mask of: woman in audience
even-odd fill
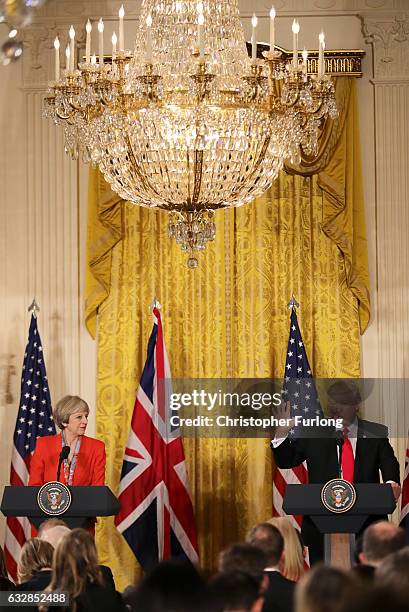
[[[97,553],[94,540],[90,533],[83,529],[73,529],[66,534],[58,544],[54,554],[51,583],[45,592],[63,591],[69,594],[70,604],[69,609],[73,612],[88,612],[92,611],[105,612],[125,612],[125,606],[119,593],[104,584],[101,571],[98,565]],[[41,605],[40,610],[44,611],[49,608]]]
[[[0,546],[0,591],[7,591],[11,589],[14,585],[8,578],[3,550]]]
[[[289,580],[296,582],[302,577],[305,571],[305,567],[304,550],[299,536],[297,531],[286,517],[273,517],[268,522],[276,527],[280,532],[284,540],[284,558],[282,566],[282,574]]]
[[[22,549],[17,567],[18,583],[14,589],[18,591],[41,591],[47,587],[51,579],[51,569],[54,549],[51,544],[37,538],[32,538],[26,541]]]

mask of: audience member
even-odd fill
[[[312,570],[305,575],[297,585],[295,601],[295,606],[296,612],[341,612],[341,610],[346,612],[345,603],[351,598],[353,601],[360,591],[359,584],[357,580],[345,571],[333,567],[316,564]]]
[[[71,531],[64,522],[58,519],[49,519],[40,525],[40,528],[38,532],[38,537],[50,543],[55,548],[64,536]],[[108,566],[103,565],[99,565],[105,585],[115,590],[116,588],[112,572]]]
[[[305,561],[304,548],[301,537],[301,534],[296,530],[287,517],[272,517],[268,522],[278,528],[284,539],[284,553],[282,565],[282,574],[289,580],[297,582],[305,573]]]
[[[398,603],[406,605],[409,610],[409,546],[387,556],[377,568],[375,574],[375,579],[377,584],[388,591]]]
[[[401,528],[388,521],[379,521],[369,526],[363,533],[362,550],[359,556],[361,563],[375,567],[378,567],[388,555],[398,551],[406,546],[407,540],[405,531]]]
[[[37,537],[43,540],[46,539],[44,535],[46,532],[54,527],[58,526],[62,526],[68,529],[68,527],[66,523],[61,519],[55,518],[51,518],[46,520],[41,523],[37,533]]]
[[[55,549],[52,570],[52,577],[47,592],[60,591],[68,592],[70,599],[70,611],[75,612],[87,612],[95,610],[99,612],[121,612],[126,609],[119,593],[104,584],[101,571],[98,565],[97,554],[94,540],[90,533],[83,529],[73,529],[64,535]],[[42,606],[40,610],[47,610],[48,606]]]
[[[51,578],[51,570],[54,550],[51,544],[36,538],[32,538],[26,541],[22,548],[17,568],[18,583],[13,590],[22,591],[42,591],[49,585]]]
[[[263,551],[259,548],[253,545],[246,543],[240,543],[232,545],[220,553],[219,557],[218,568],[220,573],[231,573],[238,572],[248,574],[254,578],[263,592],[267,589],[269,581],[267,576],[264,571],[267,565],[266,557]]]
[[[204,580],[195,568],[190,563],[174,561],[163,561],[150,571],[138,586],[132,591],[128,590],[124,598],[128,610],[139,612],[208,612],[210,609],[208,588]]]
[[[2,547],[0,547],[0,591],[7,591],[11,589],[14,585],[13,582],[9,580],[7,572],[4,553]]]
[[[269,523],[261,523],[252,529],[248,534],[247,541],[251,544],[261,549],[265,555],[267,564],[265,571],[269,579],[269,583],[264,598],[263,612],[291,612],[293,609],[293,605],[295,582],[289,580],[281,574],[282,566],[284,559],[284,539],[280,532],[276,527]]]
[[[210,582],[210,591],[212,599],[212,612],[261,612],[263,604],[263,596],[260,592],[258,580],[247,572],[233,571],[219,573]]]

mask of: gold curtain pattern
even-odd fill
[[[155,294],[161,303],[165,337],[173,378],[201,378],[282,377],[289,330],[288,300],[293,292],[301,305],[297,315],[314,375],[325,377],[360,375],[359,334],[367,321],[362,312],[370,314],[365,235],[362,226],[364,210],[357,142],[355,83],[340,78],[349,94],[341,111],[345,118],[333,147],[342,167],[332,165],[332,157],[318,173],[282,173],[271,189],[251,205],[216,213],[217,237],[199,257],[199,269],[189,270],[179,247],[167,238],[168,215],[114,200],[115,196],[101,189],[97,171],[91,171],[87,285],[87,325],[92,333],[98,310],[97,435],[105,443],[107,452],[107,484],[117,494],[123,455],[153,319],[149,307]],[[268,439],[184,439],[185,452],[196,517],[202,567],[214,569],[218,552],[227,544],[242,538],[249,527],[271,516],[272,496],[272,465]],[[132,583],[141,572],[126,542],[115,529],[112,517],[98,521],[97,542],[101,562],[112,566],[119,590]],[[111,226],[101,219],[99,209],[106,213],[107,201]],[[338,187],[337,197],[327,190],[332,180]]]

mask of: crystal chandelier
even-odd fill
[[[317,75],[308,75],[306,51],[298,58],[298,22],[293,23],[293,59],[289,62],[274,44],[274,8],[270,14],[270,51],[263,53],[264,59],[256,58],[256,34],[257,18],[253,15],[252,58],[248,56],[237,0],[143,0],[133,54],[124,50],[123,7],[119,10],[119,46],[115,33],[112,38],[112,56],[104,61],[102,20],[98,22],[99,59],[90,55],[91,25],[88,20],[85,61],[74,67],[74,30],[70,29],[70,42],[66,49],[67,67],[60,75],[59,40],[55,41],[56,77],[45,100],[45,115],[64,126],[66,149],[75,159],[80,153],[84,160],[97,165],[112,189],[125,200],[145,207],[162,209],[170,212],[169,233],[188,255],[188,266],[194,268],[199,264],[194,254],[215,238],[214,211],[250,202],[270,187],[286,160],[299,163],[301,150],[312,157],[317,151],[320,128],[324,119],[336,115],[333,82],[324,72],[324,40],[321,34]]]

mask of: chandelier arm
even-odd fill
[[[202,180],[203,162],[203,150],[195,150],[194,169],[194,186],[192,200],[192,205],[195,206],[198,202],[199,197],[200,193]]]

